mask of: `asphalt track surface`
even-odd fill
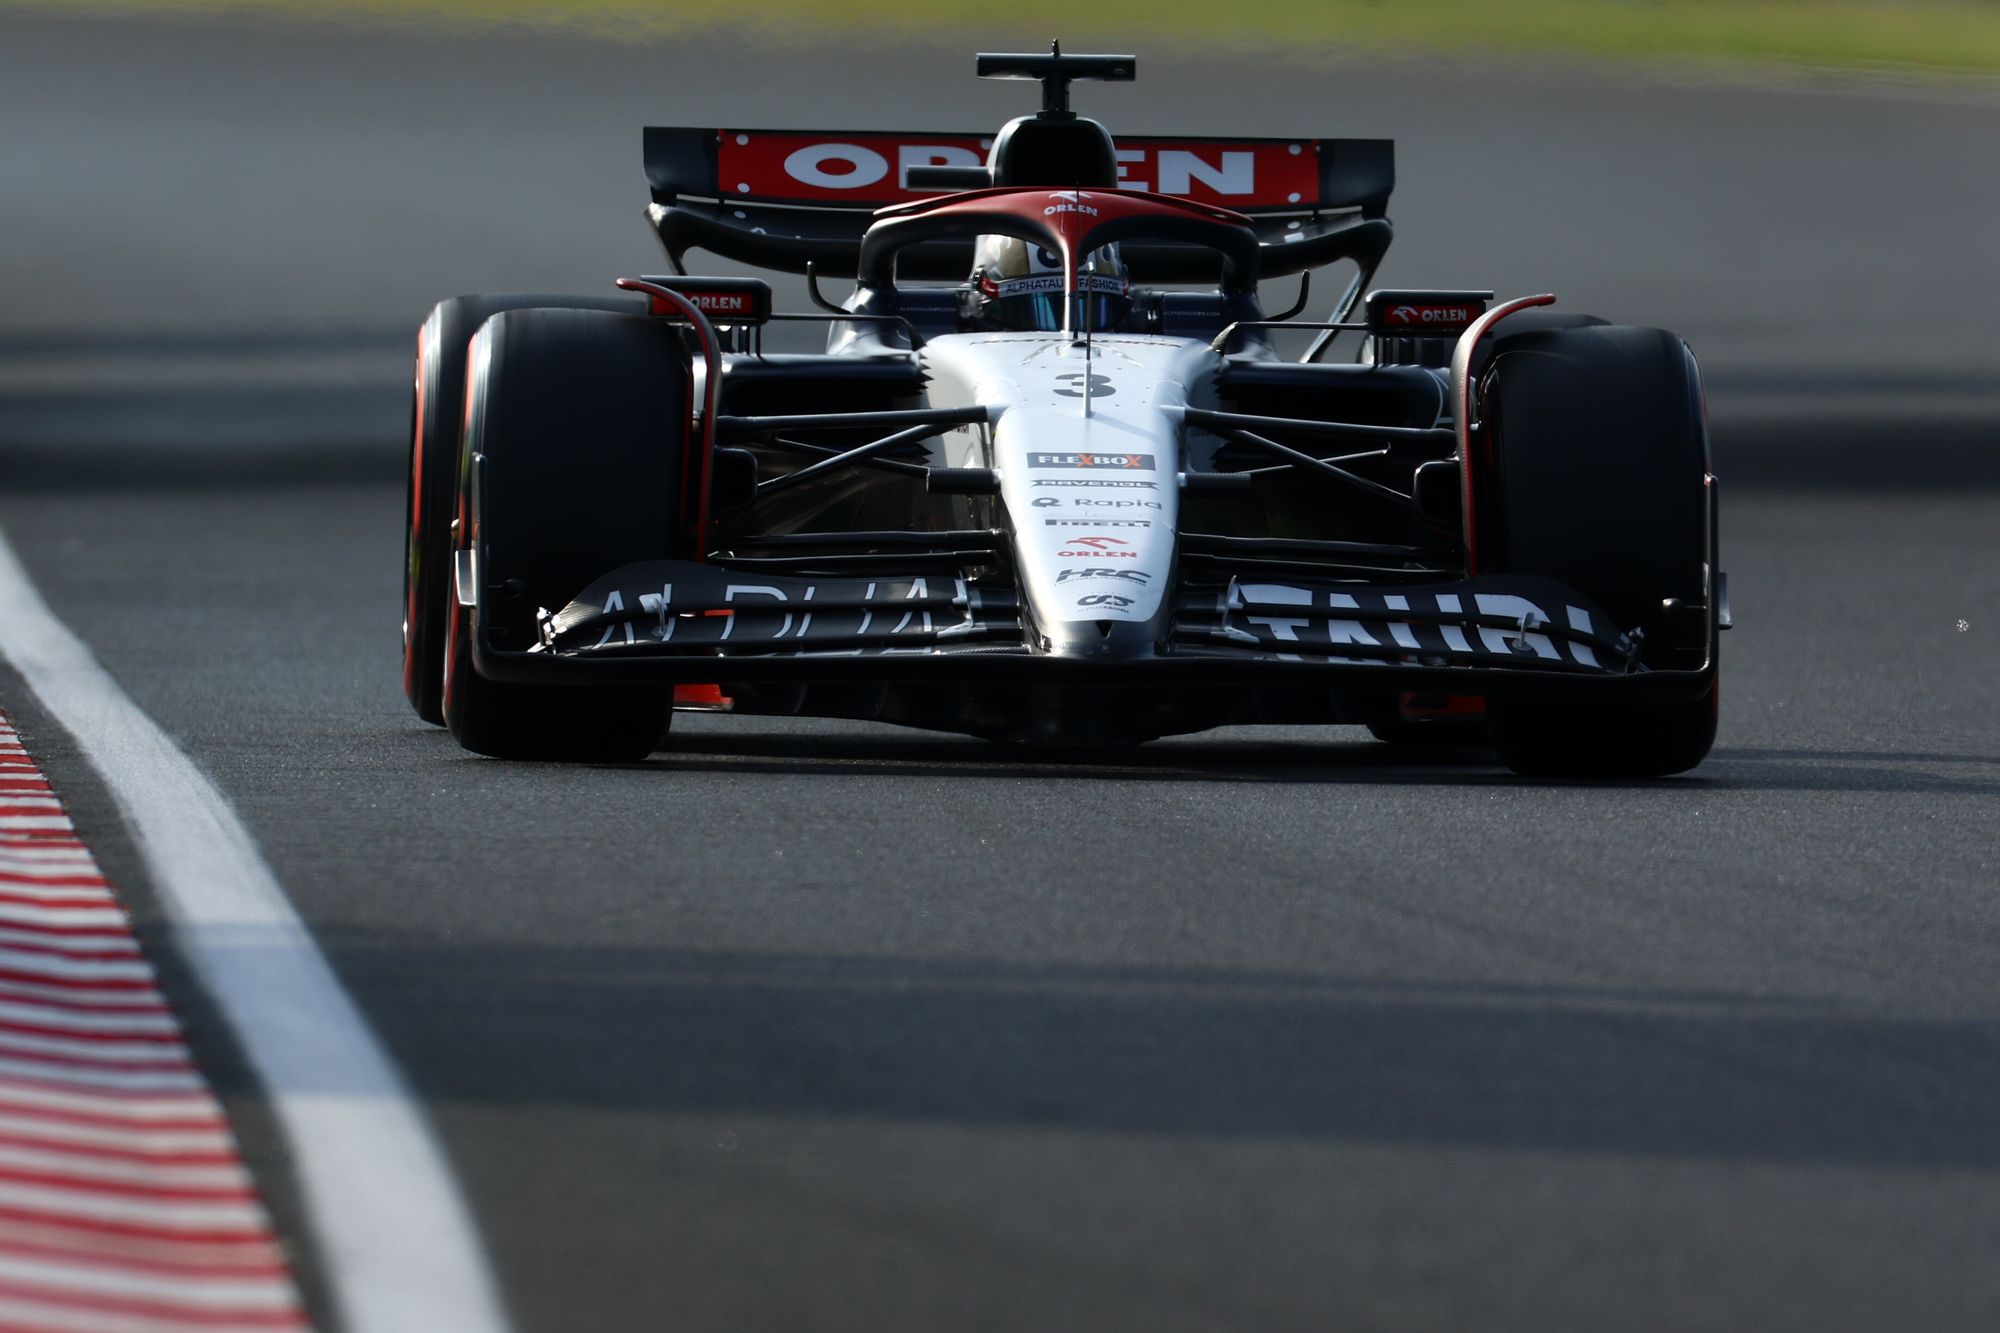
[[[656,262],[637,219],[641,121],[892,124],[996,121],[1016,103],[951,50],[901,84],[890,72],[923,50],[845,54],[700,41],[682,48],[179,25],[104,27],[1,13],[0,523],[57,612],[236,802],[286,889],[435,1117],[522,1328],[1991,1328],[2000,1314],[2000,751],[2000,482],[1990,410],[2000,373],[1976,335],[2000,271],[1989,236],[2000,106],[1983,97],[1635,81],[1590,70],[1144,65],[1138,87],[1089,95],[1118,126],[1395,132],[1405,143],[1397,280],[1577,289],[1589,309],[1681,327],[1713,372],[1734,610],[1718,750],[1691,778],[1616,786],[1519,782],[1470,757],[1400,756],[1344,730],[1226,731],[1089,760],[1036,761],[981,744],[857,724],[682,718],[673,749],[630,768],[560,768],[479,761],[409,715],[395,671],[406,349],[428,301],[458,289],[579,287]],[[108,805],[49,721],[3,676],[0,689],[154,926],[135,859]],[[195,1032],[283,1220],[296,1214],[283,1157],[222,1033],[182,981]]]

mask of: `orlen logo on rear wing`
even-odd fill
[[[907,176],[913,166],[983,166],[992,143],[991,136],[825,131],[700,130],[653,127],[646,131],[647,168],[657,202],[671,203],[678,195],[819,207],[872,208],[934,196],[936,191],[908,189]],[[1379,216],[1394,185],[1393,149],[1389,140],[1126,137],[1117,141],[1119,185],[1255,213],[1357,208]]]

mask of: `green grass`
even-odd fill
[[[1018,0],[998,6],[987,0],[917,0],[891,7],[816,0],[287,0],[70,0],[65,11],[281,14],[367,22],[506,23],[570,27],[611,39],[655,40],[692,29],[742,28],[797,42],[881,34],[963,36],[981,45],[1020,45],[1059,33],[1075,50],[1110,45],[1139,51],[1224,45],[1282,49],[1298,56],[1415,48],[1473,52],[1543,52],[1591,58],[1713,60],[1808,67],[1987,75],[2000,73],[2000,0],[1232,0]]]

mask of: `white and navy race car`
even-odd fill
[[[1495,303],[1486,291],[1367,290],[1391,239],[1392,144],[1378,139],[1115,139],[1068,107],[1072,80],[1131,80],[1134,58],[1054,53],[979,56],[981,76],[1041,80],[1044,107],[988,136],[651,128],[644,139],[654,221],[674,274],[618,280],[622,296],[466,296],[439,304],[420,333],[410,467],[404,674],[415,709],[481,754],[631,759],[665,744],[674,706],[864,719],[1054,745],[1118,744],[1241,723],[1364,725],[1393,743],[1485,743],[1519,773],[1657,776],[1700,763],[1716,732],[1718,631],[1728,624],[1700,373],[1674,334],[1548,311],[1549,295]],[[780,315],[760,279],[688,276],[694,249],[806,277],[818,311]],[[1341,262],[1356,271],[1326,322],[1300,323],[1310,270]],[[823,354],[766,352],[765,331],[783,320],[826,325]],[[1298,275],[1299,301],[1277,316],[1259,306],[1259,281]],[[1272,335],[1282,327],[1317,333],[1300,361],[1280,359]],[[841,305],[821,295],[820,278],[854,282]]]

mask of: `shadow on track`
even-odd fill
[[[943,778],[1032,777],[1038,779],[1100,781],[1112,778],[1167,782],[1273,782],[1438,780],[1457,781],[1501,774],[1491,753],[1477,749],[1415,749],[1369,742],[1358,728],[1328,732],[1342,739],[1323,742],[1269,741],[1161,741],[1141,746],[1109,748],[1015,746],[947,736],[850,734],[835,736],[758,731],[739,734],[710,731],[674,738],[670,748],[634,768],[684,770],[693,768],[788,775],[885,775]]]
[[[1274,741],[1176,743],[1170,740],[1123,748],[1029,747],[947,737],[802,736],[759,733],[731,736],[704,733],[698,738],[675,738],[669,748],[638,764],[601,766],[668,775],[703,772],[792,777],[833,776],[966,780],[1027,778],[1056,781],[1154,783],[1348,784],[1549,787],[1615,786],[1621,789],[1699,789],[1708,785],[1700,772],[1676,777],[1606,781],[1519,778],[1500,767],[1492,753],[1479,748],[1402,748],[1358,739],[1306,743]],[[1343,733],[1357,739],[1364,735],[1358,728]]]
[[[1952,765],[1959,764],[2000,765],[2000,756],[1944,753],[1939,752],[1733,748],[1726,751],[1730,758],[1754,761],[1782,761],[1793,760],[1816,761],[1839,760],[1901,765],[1924,764]]]
[[[692,771],[777,776],[918,777],[943,780],[1031,777],[1037,780],[1278,784],[1496,786],[1520,789],[1612,788],[1620,790],[1701,793],[1732,791],[1843,791],[2000,797],[2000,780],[1931,770],[1936,766],[2000,763],[2000,758],[1891,752],[1734,749],[1720,746],[1693,772],[1661,779],[1573,780],[1520,778],[1500,768],[1490,752],[1474,748],[1417,749],[1368,742],[1359,730],[1330,730],[1326,741],[1167,740],[1116,750],[1007,747],[949,737],[702,732],[674,738],[671,748],[628,770],[672,774]]]
[[[1269,971],[603,947],[443,946],[434,940],[334,932],[321,937],[340,970],[386,1011],[425,1016],[398,1031],[399,1055],[433,1103],[1002,1127],[1045,1123],[1099,1134],[1339,1141],[1899,1168],[2000,1169],[2000,1026],[1982,1022],[1899,1019],[1763,997],[1549,986],[1389,985]]]
[[[1490,752],[1474,748],[1417,749],[1370,742],[1359,729],[1327,729],[1325,740],[1256,740],[1168,739],[1123,749],[1028,748],[920,732],[888,736],[867,732],[776,733],[768,730],[677,732],[669,748],[638,764],[593,766],[664,777],[690,773],[801,777],[881,777],[965,781],[1023,778],[1061,782],[1216,783],[1501,787],[1524,790],[1600,789],[1701,795],[1728,792],[1847,792],[2000,798],[2000,778],[1949,771],[1959,765],[2000,766],[2000,757],[1917,752],[1717,747],[1703,764],[1687,774],[1657,779],[1523,779],[1501,768]],[[442,733],[413,727],[398,733],[428,759],[556,772],[575,766],[487,760],[461,751]]]

